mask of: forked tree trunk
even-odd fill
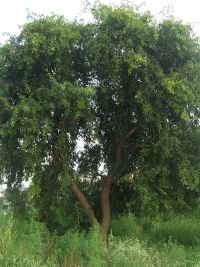
[[[109,173],[107,177],[103,183],[101,193],[101,202],[102,216],[102,220],[100,226],[100,234],[103,239],[105,239],[107,235],[109,227],[111,216],[110,205],[110,201],[109,197],[110,193],[110,187],[113,181],[114,177],[119,178],[119,173],[120,175],[119,169],[121,162],[121,158],[122,148],[125,141],[128,138],[136,131],[137,127],[138,126],[134,126],[125,136],[122,136],[121,140],[120,140],[116,149],[116,155],[115,168]],[[74,193],[88,215],[92,226],[96,221],[94,213],[89,204],[86,198],[79,188],[76,185],[72,179],[71,182],[71,188]]]
[[[110,186],[112,182],[112,177],[110,176],[108,176],[105,182],[102,187],[101,196],[102,219],[100,226],[100,237],[102,240],[106,238],[108,231],[111,217],[110,212],[110,202],[109,198],[110,192]],[[96,219],[94,213],[89,204],[85,196],[78,187],[72,179],[71,182],[71,189],[77,198],[77,199],[81,204],[83,208],[87,214],[90,221],[91,226],[92,226],[96,223]]]
[[[130,131],[125,137],[121,139],[117,147],[116,152],[116,156],[115,169],[110,172],[105,180],[102,185],[101,196],[101,200],[102,218],[100,226],[100,235],[102,239],[105,239],[107,235],[111,218],[110,201],[110,187],[113,181],[114,176],[115,176],[117,171],[119,168],[121,161],[121,152],[124,141],[127,138],[136,130],[136,127]],[[88,202],[85,196],[84,195],[72,180],[71,184],[71,188],[74,193],[81,204],[85,210],[88,214],[92,225],[96,222],[95,216],[93,211],[90,207]]]

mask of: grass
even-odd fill
[[[199,219],[193,216],[189,217],[175,214],[164,216],[152,222],[149,218],[144,218],[140,221],[131,214],[113,219],[111,223],[111,228],[107,248],[98,241],[98,229],[92,229],[88,232],[82,231],[67,231],[64,235],[50,234],[45,225],[34,220],[20,222],[15,220],[11,215],[6,215],[0,212],[0,267],[29,267],[27,266],[38,267],[116,267],[120,266],[127,267],[164,267],[200,267],[200,228]]]

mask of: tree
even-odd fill
[[[134,177],[133,184],[137,199],[133,200],[137,210],[151,212],[174,207],[174,197],[178,207],[185,207],[188,202],[187,197],[188,192],[197,192],[199,185],[199,146],[197,141],[199,137],[199,106],[200,56],[198,39],[193,36],[191,27],[171,18],[157,24],[150,13],[141,13],[130,6],[113,7],[99,4],[91,8],[94,18],[94,22],[86,24],[65,21],[64,18],[55,16],[47,17],[41,16],[23,27],[20,35],[11,37],[9,41],[0,51],[1,103],[3,107],[1,117],[1,149],[4,156],[1,173],[6,174],[9,184],[33,175],[35,196],[43,195],[44,207],[56,202],[61,204],[70,187],[88,214],[92,225],[95,221],[95,215],[86,197],[72,179],[74,162],[77,161],[76,144],[78,138],[82,137],[85,142],[85,148],[79,159],[79,168],[81,172],[99,172],[99,165],[104,162],[105,170],[101,188],[101,208],[102,212],[101,227],[103,235],[107,234],[111,215],[110,206],[110,197],[113,186],[121,181],[131,173]],[[20,158],[20,162],[15,160]]]

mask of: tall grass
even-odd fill
[[[57,263],[61,266],[72,266],[70,267],[83,266],[92,267],[94,266],[99,267],[103,266],[103,250],[104,248],[102,243],[100,242],[98,237],[99,233],[98,229],[92,228],[88,233],[84,232],[77,232],[67,231],[63,236],[59,237],[55,235],[52,237],[53,243],[53,257],[57,259]]]
[[[166,243],[169,239],[171,240],[187,247],[195,246],[200,244],[200,220],[197,218],[193,216],[188,216],[188,217],[178,214],[170,214],[165,220],[158,222],[156,222],[149,236],[149,239],[154,242],[158,242],[165,239]]]
[[[88,232],[68,231],[63,235],[59,236],[55,234],[50,234],[45,225],[34,220],[21,222],[15,221],[11,216],[5,220],[6,224],[0,226],[0,266],[2,267],[6,266],[11,267],[33,267],[59,266],[66,267],[78,267],[82,266],[93,267],[93,266],[98,267],[104,266],[103,255],[103,251],[104,247],[98,239],[98,229],[92,229]]]
[[[60,237],[55,233],[49,233],[45,225],[34,220],[26,221],[20,223],[11,216],[0,213],[0,266],[5,267],[93,267],[142,267],[164,267],[200,267],[200,227],[198,223],[198,219],[194,217],[186,217],[181,215],[165,216],[161,219],[152,221],[148,218],[144,218],[140,221],[131,214],[114,219],[111,223],[111,230],[108,239],[107,248],[99,241],[98,234],[98,229],[91,229],[89,232],[70,230]]]
[[[149,217],[138,219],[132,214],[128,214],[112,220],[110,227],[111,234],[118,238],[113,240],[115,241],[109,244],[110,253],[112,261],[110,262],[108,266],[166,266],[200,266],[200,226],[199,219],[193,216],[185,216],[178,214],[170,213],[172,214],[164,214],[153,221]]]

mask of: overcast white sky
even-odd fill
[[[30,0],[1,0],[0,17],[0,43],[4,43],[7,37],[2,35],[5,31],[14,34],[18,34],[19,32],[18,25],[21,25],[27,22],[26,18],[27,14],[26,9],[28,8],[29,10],[38,14],[49,14],[53,12],[60,15],[63,15],[67,18],[72,19],[76,17],[81,18],[80,12],[83,8],[83,0]],[[150,10],[154,14],[158,14],[164,7],[168,5],[172,5],[174,9],[174,15],[179,18],[186,22],[196,23],[195,28],[196,33],[200,36],[200,24],[197,22],[200,21],[200,1],[198,0],[146,0],[146,9]],[[101,0],[102,3],[108,4],[113,2],[116,4],[120,4],[122,0]],[[145,1],[139,0],[133,0],[132,2],[136,4],[140,4]]]

